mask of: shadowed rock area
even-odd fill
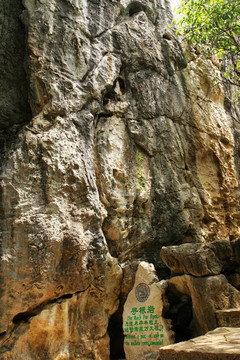
[[[169,279],[166,294],[170,303],[169,316],[172,320],[177,342],[204,333],[217,326],[215,311],[239,307],[240,269],[239,251],[240,226],[239,203],[240,125],[237,107],[223,87],[217,62],[209,59],[203,62],[199,55],[182,44],[168,25],[172,18],[169,2],[165,0],[119,0],[28,0],[0,1],[2,41],[0,45],[1,100],[0,127],[1,170],[0,175],[0,358],[23,360],[104,360],[124,358],[122,320],[123,306],[133,286],[138,265],[142,261],[154,264],[159,281]],[[220,81],[213,86],[211,80],[217,71]]]
[[[0,107],[1,111],[0,122],[0,130],[8,128],[13,125],[25,123],[31,120],[31,111],[28,102],[28,96],[29,92],[26,72],[25,70],[24,63],[26,50],[25,41],[25,31],[24,26],[20,18],[23,10],[23,6],[21,0],[10,0],[8,1],[0,0],[0,32],[1,36],[0,57]]]

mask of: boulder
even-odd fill
[[[220,327],[228,326],[235,327],[239,327],[240,325],[240,309],[238,308],[232,309],[225,309],[216,311],[216,313],[217,325]]]
[[[179,276],[171,278],[168,282],[170,291],[181,296],[181,294],[185,294],[191,297],[192,301],[193,314],[193,318],[191,326],[193,336],[199,336],[217,327],[215,312],[218,310],[236,308],[240,306],[240,294],[238,290],[229,284],[225,276],[221,274],[220,275],[198,278],[188,275]]]
[[[200,276],[215,275],[220,274],[225,264],[226,260],[231,259],[232,255],[232,250],[230,242],[225,240],[220,241],[215,241],[211,243],[207,244],[198,244],[188,243],[176,246],[162,247],[160,255],[165,264],[170,268],[173,274],[189,274],[200,277]]]
[[[191,360],[195,359],[202,360],[235,360],[240,359],[240,340],[239,338],[240,328],[222,327],[224,328],[217,328],[213,331],[209,332],[205,335],[199,337],[188,341],[164,347],[159,350],[159,355],[158,360]]]

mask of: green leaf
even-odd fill
[[[222,58],[224,56],[225,61],[230,64],[224,75],[225,78],[232,81],[240,86],[239,68],[240,60],[236,61],[236,55],[239,60],[240,48],[239,40],[240,28],[240,11],[239,0],[182,0],[179,7],[178,12],[180,16],[179,20],[175,22],[179,28],[176,33],[179,34],[181,31],[186,40],[190,43],[201,48],[201,50],[206,56],[215,53],[217,54],[218,58]]]

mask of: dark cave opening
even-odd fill
[[[107,100],[116,100],[116,94],[114,90],[114,87],[111,88],[111,89],[107,91],[104,97],[105,102]]]
[[[113,101],[118,102],[116,101],[121,101],[121,95],[124,95],[126,91],[125,84],[124,80],[120,77],[115,80],[113,85],[105,94],[103,98],[103,105],[106,105],[110,102],[108,101]],[[117,83],[118,83],[121,94],[120,95],[116,88]]]
[[[26,30],[21,20],[21,17],[24,7],[21,0],[10,0],[6,1],[0,1],[0,9],[2,26],[1,31],[1,39],[0,50],[1,54],[0,69],[0,105],[1,109],[0,128],[5,130],[10,128],[14,125],[21,125],[28,123],[32,117],[32,113],[28,99],[29,89],[28,77],[26,73],[26,67],[25,59],[27,55],[26,44]]]
[[[126,91],[125,81],[121,78],[119,76],[118,80],[119,86],[122,94],[124,95]]]
[[[108,329],[108,333],[110,337],[110,360],[120,360],[125,359],[124,346],[123,348],[124,339],[122,323],[122,312],[119,308],[119,310],[111,316],[109,323]]]
[[[27,321],[32,317],[36,315],[36,313],[29,311],[24,312],[20,313],[15,316],[14,317],[12,320],[13,323],[15,324],[25,321]]]
[[[164,39],[171,41],[172,39],[171,35],[168,33],[164,33],[163,36]]]
[[[170,307],[168,311],[165,315],[165,317],[171,319],[172,323],[172,329],[175,333],[175,343],[188,340],[192,338],[192,331],[191,327],[193,316],[192,305],[192,301],[190,296],[186,295],[182,295],[178,296],[174,294],[167,291],[166,295],[170,304]]]
[[[129,16],[131,17],[136,14],[142,11],[145,11],[145,7],[141,4],[137,2],[132,3],[129,7]]]

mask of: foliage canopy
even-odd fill
[[[236,85],[240,86],[240,5],[239,0],[182,0],[178,9],[179,19],[177,22],[181,32],[186,40],[191,43],[200,48],[202,52],[208,56],[216,54],[225,61],[222,62],[225,64],[224,75],[227,79]]]

